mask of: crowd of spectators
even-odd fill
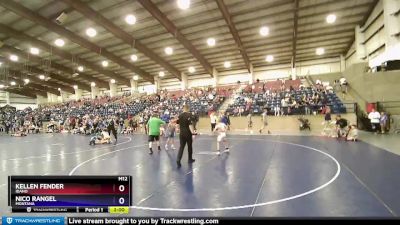
[[[0,131],[8,134],[21,133],[37,133],[42,125],[43,118],[41,114],[34,110],[29,107],[23,110],[9,109],[0,111]]]
[[[147,107],[140,113],[139,118],[139,123],[142,127],[148,120],[153,113],[159,115],[162,120],[167,123],[172,119],[176,119],[179,114],[182,113],[184,105],[189,105],[193,116],[194,123],[198,122],[200,116],[208,115],[213,112],[218,110],[218,109],[226,97],[222,94],[220,94],[218,89],[212,88],[196,88],[192,89],[188,89],[184,91],[170,91],[164,90],[159,93],[158,98],[158,102]],[[222,93],[226,93],[223,90]]]
[[[137,130],[139,126],[144,124],[153,113],[159,114],[163,120],[169,121],[169,118],[174,117],[180,113],[184,104],[188,104],[194,112],[194,117],[198,119],[199,115],[206,115],[210,112],[216,110],[224,100],[224,97],[220,97],[217,93],[217,89],[213,88],[205,89],[190,89],[183,91],[176,91],[174,92],[163,90],[156,94],[138,96],[134,98],[125,94],[121,96],[115,97],[104,96],[93,99],[83,99],[56,104],[48,105],[41,105],[35,110],[28,108],[24,110],[15,110],[11,112],[4,112],[0,114],[0,131],[8,133],[15,133],[19,132],[26,133],[30,131],[35,132],[43,131],[46,132],[68,132],[85,134],[89,134],[104,129],[111,119],[115,123],[119,133],[129,133]],[[48,122],[45,128],[43,122]]]
[[[276,80],[277,81],[260,82],[250,85],[237,85],[215,88],[197,88],[180,91],[172,91],[162,90],[155,94],[132,97],[129,93],[125,93],[121,96],[115,97],[104,96],[91,99],[84,98],[79,100],[49,105],[41,105],[36,109],[27,108],[23,110],[0,110],[0,132],[11,133],[36,133],[42,130],[46,132],[67,132],[89,134],[105,128],[110,120],[114,121],[119,133],[129,133],[144,127],[150,116],[156,114],[167,123],[178,116],[182,111],[184,105],[189,105],[193,115],[193,122],[198,122],[200,116],[209,116],[216,112],[227,97],[233,96],[234,102],[227,107],[225,115],[240,116],[249,116],[262,113],[266,110],[268,114],[277,116],[292,115],[302,115],[334,113],[338,114],[347,112],[335,92],[346,92],[347,83],[342,80],[335,81],[332,87],[318,80],[312,87],[304,87],[299,80],[290,81]],[[387,122],[387,116],[374,111],[369,116],[374,131],[384,133]],[[47,126],[43,127],[45,121]]]
[[[327,106],[331,107],[335,113],[345,113],[346,109],[333,90],[325,87],[321,84],[306,88],[298,82],[289,83],[280,80],[254,85],[250,85],[234,95],[234,102],[228,108],[228,112],[235,116],[239,116],[251,114],[261,114],[265,108],[267,109],[269,115],[281,116],[286,115],[306,115],[324,113]]]

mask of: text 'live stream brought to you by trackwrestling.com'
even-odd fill
[[[156,218],[142,217],[144,218],[134,217],[73,217],[51,216],[42,216],[38,217],[32,216],[3,216],[1,221],[3,225],[70,225],[97,225],[101,224],[108,225],[106,224],[119,225],[161,225],[176,224],[211,225],[220,224],[220,219],[212,218],[195,218],[191,217],[183,218],[173,218],[175,217],[166,218],[160,217]]]
[[[88,224],[119,224],[117,225],[125,224],[130,225],[128,224],[137,225],[149,225],[172,224],[198,224],[202,225],[211,224],[219,224],[219,219],[193,218],[145,218],[123,217],[109,217],[97,218],[99,217],[94,218],[72,217],[67,217],[67,224],[71,225]]]

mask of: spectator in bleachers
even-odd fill
[[[347,94],[348,88],[348,84],[347,80],[343,77],[342,78],[341,77],[339,81],[341,89],[341,90],[343,94]]]
[[[280,86],[280,90],[281,92],[285,91],[285,85],[283,81],[282,84]]]

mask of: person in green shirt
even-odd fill
[[[153,142],[155,141],[157,142],[157,146],[159,151],[161,150],[160,145],[159,139],[160,133],[160,127],[166,123],[160,119],[157,114],[153,114],[152,116],[147,123],[147,128],[149,136],[149,154],[153,154],[152,147]]]

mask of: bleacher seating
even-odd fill
[[[215,88],[197,89],[190,89],[183,91],[162,91],[158,94],[133,97],[122,96],[113,98],[106,96],[93,99],[82,99],[78,101],[71,101],[60,104],[40,106],[38,109],[33,110],[29,108],[22,110],[18,110],[12,113],[2,113],[1,117],[4,126],[4,121],[10,121],[13,128],[22,125],[24,120],[33,121],[48,121],[53,120],[61,123],[71,118],[86,118],[87,121],[91,122],[95,116],[104,119],[111,115],[116,116],[120,119],[127,119],[137,115],[148,116],[154,112],[161,114],[168,112],[171,117],[175,116],[182,112],[183,105],[188,104],[193,112],[197,113],[200,116],[207,116],[213,111],[217,111],[227,97],[234,96],[234,103],[229,105],[226,111],[233,115],[261,114],[264,109],[268,109],[268,114],[276,114],[275,110],[280,109],[286,115],[295,115],[315,112],[320,113],[324,111],[325,106],[330,106],[332,113],[345,113],[346,109],[343,104],[333,91],[327,90],[320,87],[306,88],[300,86],[299,80],[293,81],[286,81],[284,85],[281,80],[269,82],[257,83],[253,85],[232,85]]]
[[[225,98],[223,95],[219,95],[217,90],[211,89],[213,90],[193,90],[179,91],[169,92],[165,95],[161,97],[160,101],[156,104],[146,107],[146,113],[155,112],[162,113],[168,111],[172,115],[177,115],[182,112],[183,105],[188,104],[191,110],[196,113],[200,116],[208,115],[208,112],[218,110]]]
[[[325,106],[330,106],[332,113],[345,113],[346,109],[343,104],[334,92],[309,88],[299,88],[301,84],[299,80],[291,80],[285,82],[283,87],[281,81],[275,81],[263,83],[255,83],[257,84],[247,86],[243,93],[241,93],[236,96],[233,104],[229,105],[227,112],[233,115],[262,114],[263,109],[267,109],[269,114],[275,114],[275,110],[279,110],[285,114],[294,115],[316,112],[317,113],[322,112]],[[282,106],[282,99],[285,99],[287,106]]]
[[[155,103],[151,98],[141,99],[129,99],[129,101],[124,101],[124,97],[117,97],[113,98],[105,97],[94,99],[83,99],[79,101],[73,101],[61,104],[54,105],[46,107],[42,107],[38,109],[39,113],[46,115],[44,119],[46,121],[56,118],[65,118],[68,116],[77,117],[81,117],[85,115],[92,115],[99,116],[103,117],[111,115],[117,115],[125,119],[131,116],[135,116],[145,108]]]

